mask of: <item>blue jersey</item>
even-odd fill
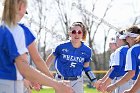
[[[140,44],[136,44],[134,45],[128,50],[126,58],[126,64],[125,69],[126,71],[131,70],[135,70],[136,71],[135,74],[135,76],[131,79],[136,80],[139,73],[140,67]]]
[[[91,60],[91,49],[88,47],[82,42],[81,46],[78,48],[74,48],[71,42],[68,42],[61,44],[56,48],[54,53],[52,53],[56,56],[55,63],[55,67],[58,73],[59,74],[65,77],[72,77],[81,76],[85,61],[86,62],[90,62]]]
[[[6,24],[2,24],[2,26],[0,28],[0,79],[15,80],[22,80],[23,78],[19,72],[16,66],[15,62],[15,58],[22,54],[27,53],[25,52],[29,52],[28,51],[27,47],[33,42],[35,38],[32,34],[28,28],[21,24],[13,28],[9,28]]]
[[[124,75],[126,73],[125,69],[126,59],[126,55],[129,47],[127,46],[129,45],[124,45],[126,46],[122,46],[117,49],[116,50],[114,53],[114,59],[112,61],[112,65],[114,69],[112,71],[109,76],[112,80],[113,79],[116,77],[119,77]]]

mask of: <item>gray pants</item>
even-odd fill
[[[114,84],[116,81],[114,78],[111,82],[111,84]],[[114,93],[115,93],[115,91],[111,92]]]
[[[70,81],[70,85],[74,91],[74,93],[84,93],[83,84],[83,77],[80,78],[76,80]],[[56,78],[55,76],[56,80],[63,80],[59,78],[58,78],[56,74]]]
[[[18,81],[9,80],[0,79],[0,93],[23,93],[24,86],[23,83],[22,79],[20,82],[20,80]]]
[[[126,90],[131,88],[131,87],[134,83],[135,81],[131,79],[132,80],[130,80],[124,84],[120,86],[115,89],[115,93],[122,93]],[[116,82],[122,78],[123,77],[117,77]]]

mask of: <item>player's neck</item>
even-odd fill
[[[79,48],[81,46],[81,42],[73,42],[71,41],[73,47],[75,48]]]

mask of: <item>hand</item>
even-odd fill
[[[73,87],[71,87],[63,82],[61,81],[62,82],[58,82],[58,88],[55,88],[55,93],[74,93],[74,92],[72,88]]]
[[[108,93],[112,93],[116,88],[115,84],[113,84],[109,85],[106,89],[106,90]]]
[[[31,82],[25,79],[24,80],[24,85],[27,89],[28,93],[32,93],[31,90],[32,86]]]
[[[98,82],[92,83],[92,86],[95,86],[98,91],[98,89],[99,87],[102,82],[101,80],[96,81]]]
[[[41,87],[41,85],[40,84],[36,82],[32,82],[32,86],[36,91],[40,91]]]
[[[97,90],[103,92],[104,93],[106,89],[107,85],[105,84],[107,83],[101,82]]]

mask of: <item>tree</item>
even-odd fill
[[[81,12],[82,17],[83,21],[85,24],[87,28],[88,34],[88,41],[89,45],[91,48],[93,52],[93,54],[92,58],[95,66],[94,65],[95,69],[99,70],[100,69],[104,69],[105,67],[106,61],[107,61],[105,56],[106,54],[105,55],[106,44],[107,38],[109,32],[112,28],[115,29],[113,28],[117,29],[116,28],[104,20],[104,19],[107,15],[108,10],[111,8],[110,4],[114,1],[112,0],[109,2],[107,8],[106,6],[106,10],[105,10],[103,15],[102,18],[98,18],[100,17],[94,15],[94,14],[96,3],[99,1],[97,0],[94,2],[93,1],[91,12],[87,11],[85,8],[81,8],[85,6],[82,5],[82,3],[79,3],[78,7]],[[97,55],[96,50],[97,52],[96,46],[94,40],[95,40],[95,36],[100,26],[103,26],[103,24],[109,27],[108,32],[106,35],[105,33],[104,42],[104,55],[103,57],[104,61],[105,62],[101,63],[103,61],[100,61],[100,59]],[[79,2],[82,1],[80,0],[79,0]],[[95,29],[92,28],[94,27]]]
[[[64,0],[55,0],[56,4],[56,10],[58,14],[58,17],[62,27],[62,29],[65,35],[67,41],[69,38],[68,33],[70,25],[71,20],[70,15],[71,14],[67,13],[71,11],[72,4],[69,4],[69,2]],[[65,8],[68,6],[71,6],[69,8]]]

